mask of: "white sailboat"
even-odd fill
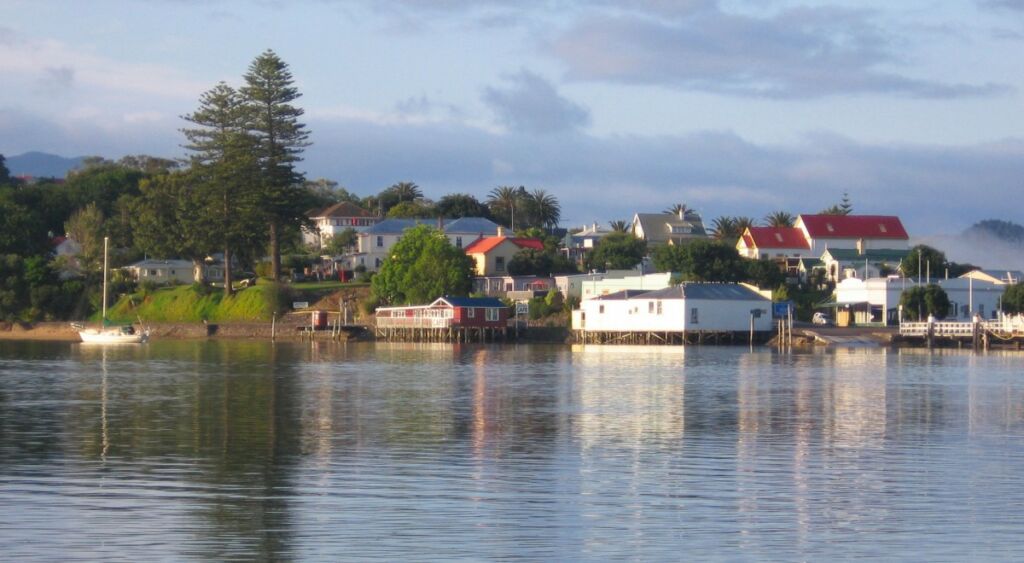
[[[100,328],[86,328],[81,325],[75,325],[79,330],[79,335],[83,343],[108,344],[122,344],[143,343],[149,338],[148,330],[135,330],[134,326],[130,325],[107,327],[108,267],[108,251],[109,237],[104,237],[104,257],[102,311],[102,323]]]

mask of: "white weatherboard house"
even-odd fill
[[[742,284],[688,282],[679,285],[651,291],[627,290],[583,301],[579,310],[573,312],[573,329],[577,331],[614,333],[631,333],[745,332],[750,330],[752,317],[755,332],[772,331],[771,300]]]
[[[191,261],[183,260],[166,260],[146,259],[121,268],[130,274],[136,281],[141,282],[149,281],[159,284],[188,284],[193,282],[195,278],[195,267]]]
[[[661,289],[671,286],[672,273],[656,273],[654,274],[618,276],[614,277],[605,276],[597,279],[587,279],[580,281],[580,293],[582,300],[586,300],[627,290],[654,290]]]
[[[917,285],[916,279],[892,276],[883,278],[877,277],[867,279],[847,278],[836,285],[835,296],[835,307],[850,310],[853,324],[896,324],[899,320],[899,305],[902,292]],[[969,321],[975,313],[985,319],[995,318],[1006,285],[983,280],[963,277],[943,280],[934,280],[946,293],[951,305],[947,319]]]

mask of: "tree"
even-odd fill
[[[733,218],[733,223],[735,235],[733,238],[738,239],[746,229],[755,226],[755,221],[753,218],[745,216],[737,216]]]
[[[922,277],[943,275],[944,271],[947,266],[947,261],[944,253],[932,247],[921,244],[912,248],[908,253],[907,257],[903,259],[901,269],[904,276],[912,278]]]
[[[489,208],[478,200],[473,195],[459,193],[445,195],[439,200],[435,206],[435,210],[438,216],[453,219],[465,217],[476,217],[491,218],[492,216]]]
[[[417,184],[413,182],[403,181],[394,184],[388,189],[395,194],[399,203],[406,202],[411,202],[423,197],[422,191]]]
[[[103,251],[104,223],[104,217],[102,212],[95,203],[91,203],[83,208],[73,213],[65,225],[65,231],[69,237],[77,242],[82,247],[78,257],[79,263],[83,271],[90,273],[95,273],[100,271]]]
[[[820,214],[825,215],[848,215],[852,213],[853,208],[848,196],[847,192],[844,191],[841,201],[837,204],[835,204],[821,211]]]
[[[621,220],[615,220],[609,222],[612,231],[625,233],[629,231],[631,226],[629,221]]]
[[[405,231],[402,237],[392,248],[391,255],[384,261],[379,272],[372,280],[372,287],[375,295],[388,303],[425,303],[444,295],[467,295],[472,286],[473,261],[462,250],[455,247],[441,231],[427,225],[418,225]]]
[[[591,268],[602,269],[631,269],[641,262],[646,253],[646,242],[628,233],[614,232],[603,237],[590,254],[588,258]]]
[[[765,216],[764,221],[765,224],[770,227],[792,227],[796,219],[792,214],[785,211],[775,211]]]
[[[189,141],[184,147],[192,152],[189,182],[194,182],[199,189],[190,192],[197,201],[198,223],[209,226],[209,234],[224,253],[224,290],[229,296],[232,292],[232,266],[235,254],[251,247],[252,238],[266,219],[263,206],[263,190],[259,178],[260,172],[256,146],[260,140],[248,132],[245,103],[236,91],[223,82],[200,96],[200,107],[193,113],[183,117],[196,127],[181,130]],[[170,190],[176,186],[162,185]]]
[[[523,222],[531,226],[550,229],[557,227],[560,217],[560,204],[555,196],[542,189],[535,189],[523,199],[525,209],[526,221]]]
[[[358,239],[358,234],[353,228],[348,228],[339,233],[334,235],[327,239],[324,249],[324,253],[334,256],[346,254],[356,243]]]
[[[903,307],[905,316],[916,316],[919,321],[930,315],[942,320],[949,312],[950,303],[946,292],[936,284],[929,284],[924,286],[915,286],[904,291],[901,296],[900,303]]]
[[[500,186],[491,190],[488,195],[487,204],[496,220],[503,224],[508,225],[515,231],[515,216],[517,207],[520,207],[520,202],[526,193],[525,187]]]
[[[3,154],[0,154],[0,187],[12,184],[13,182],[9,169],[5,165],[6,160]]]
[[[680,273],[686,280],[703,281],[738,282],[748,278],[748,268],[745,262],[734,248],[721,242],[705,240],[696,240],[684,245],[668,245],[657,248],[652,257],[656,271]]]
[[[507,268],[510,275],[528,275],[545,276],[578,272],[577,268],[563,255],[555,251],[549,250],[524,249],[518,252],[509,262]]]
[[[693,210],[684,203],[676,203],[671,206],[663,211],[663,213],[671,214],[676,215],[681,217],[685,217],[685,215]]]
[[[433,208],[428,206],[421,202],[417,201],[404,201],[390,208],[387,213],[387,217],[392,218],[421,218],[432,217],[436,212]]]
[[[1001,302],[1001,307],[1004,312],[1011,313],[1024,313],[1024,283],[1016,283],[1007,287],[1003,294]]]
[[[722,240],[737,240],[741,233],[737,228],[735,218],[728,216],[720,216],[712,221],[712,235],[715,239]]]
[[[314,205],[312,207],[326,208],[337,203],[347,202],[357,206],[361,206],[361,201],[359,197],[353,194],[333,180],[322,178],[315,180],[305,180],[304,187]]]
[[[286,64],[271,50],[267,50],[253,61],[244,77],[246,85],[239,90],[243,98],[248,131],[256,140],[254,148],[260,173],[260,208],[269,225],[269,233],[272,279],[279,280],[281,273],[281,239],[283,230],[289,227],[295,228],[306,220],[305,213],[311,203],[302,189],[304,175],[295,169],[295,163],[300,160],[303,149],[309,145],[309,134],[304,125],[298,121],[305,111],[292,105],[301,95],[293,85],[293,77]]]
[[[761,288],[776,288],[784,284],[786,276],[781,270],[777,263],[768,259],[746,260],[746,281],[754,284]]]

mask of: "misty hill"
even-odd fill
[[[85,157],[77,157],[69,158],[41,152],[29,152],[19,155],[7,156],[6,165],[12,175],[17,176],[27,175],[35,177],[45,177],[64,178],[69,171],[79,166]]]
[[[964,232],[964,235],[971,238],[994,238],[1001,241],[1020,244],[1024,242],[1024,226],[1008,221],[993,219],[986,219],[975,224]]]

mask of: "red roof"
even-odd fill
[[[483,237],[478,239],[465,248],[466,254],[485,253],[489,252],[507,240],[520,247],[525,249],[544,250],[543,242],[538,239],[532,238],[514,238],[502,236],[496,236],[494,237]]]
[[[810,247],[801,229],[789,227],[749,227],[744,234],[744,241],[748,247],[753,247],[765,249],[776,248],[792,248],[809,249]]]
[[[899,218],[895,216],[851,215],[800,215],[799,217],[811,238],[867,238],[908,239],[909,237]]]

